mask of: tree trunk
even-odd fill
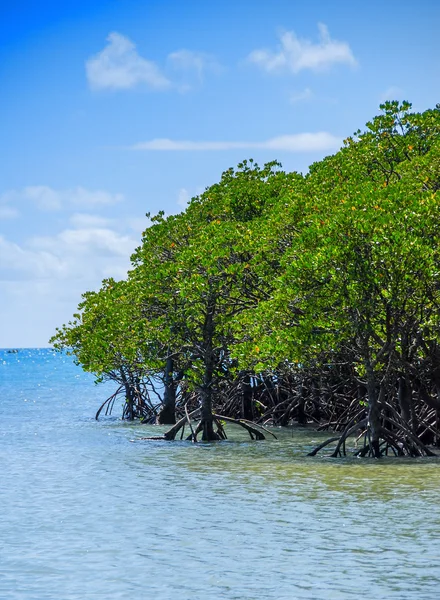
[[[300,395],[298,404],[297,415],[297,423],[301,425],[306,425],[307,423],[307,417],[305,413],[306,391],[304,386],[301,386],[300,391]]]
[[[435,372],[434,376],[435,384],[437,395],[437,401],[439,405],[440,403],[440,377],[437,369]],[[438,432],[440,427],[440,408],[437,407],[436,412],[436,428],[437,432]],[[440,446],[440,435],[437,433],[436,437],[435,438],[434,443],[436,446]]]
[[[375,458],[380,458],[381,454],[380,449],[381,414],[378,400],[377,389],[377,384],[375,374],[369,358],[368,357],[365,361],[367,380],[368,408],[369,406],[368,417],[368,421],[371,439],[371,447],[372,453]]]
[[[131,386],[127,383],[124,384],[126,394],[126,398],[127,408],[126,412],[128,420],[130,420],[130,421],[134,420],[134,404],[132,391]]]
[[[312,398],[314,409],[313,415],[316,420],[319,421],[321,420],[321,398],[320,387],[318,382],[314,376],[311,383],[312,387]]]
[[[440,436],[438,433],[440,426],[440,352],[437,346],[432,352],[430,357],[432,366],[431,377],[434,383],[436,393],[437,397],[436,399],[437,403],[436,410],[436,425],[437,435],[435,436],[434,443],[436,446],[440,446]]]
[[[242,402],[242,408],[241,412],[242,414],[242,418],[252,421],[254,416],[253,413],[253,396],[251,382],[249,373],[241,373],[242,378],[241,382]]]
[[[163,404],[158,416],[158,424],[175,424],[176,422],[175,412],[176,398],[176,387],[174,379],[174,362],[172,357],[168,357],[166,362],[164,382],[165,387],[164,392]]]
[[[216,299],[214,294],[209,294],[208,299],[203,333],[204,349],[204,373],[203,384],[200,389],[201,401],[201,411],[202,441],[210,441],[219,439],[213,428],[214,420],[212,408],[212,391],[214,368],[214,353],[213,346],[214,324],[214,319]]]
[[[210,388],[204,386],[201,391],[201,424],[203,429],[202,438],[203,441],[211,441],[219,439],[213,428],[214,420],[212,409],[212,392]]]
[[[398,386],[398,396],[399,404],[401,411],[401,415],[409,428],[411,424],[411,389],[408,385],[407,378],[402,374],[399,379]]]
[[[134,400],[133,395],[132,388],[123,369],[120,369],[121,379],[122,379],[125,391],[126,406],[123,412],[123,418],[125,417],[130,421],[134,420]]]

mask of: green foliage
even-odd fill
[[[297,234],[283,255],[281,273],[270,301],[260,304],[250,317],[252,336],[242,347],[240,357],[258,368],[264,365],[274,367],[284,361],[303,364],[344,347],[357,356],[360,364],[371,359],[380,371],[384,362],[402,360],[402,345],[419,347],[422,333],[438,336],[438,294],[440,213],[438,209],[440,130],[440,112],[438,108],[422,114],[409,114],[409,104],[386,103],[383,114],[369,123],[367,133],[356,132],[356,138],[349,138],[340,153],[312,166],[302,190],[303,214],[291,223]]]
[[[145,231],[125,282],[104,281],[100,291],[86,293],[73,320],[61,328],[51,341],[59,348],[69,348],[81,365],[99,377],[116,376],[121,369],[134,370],[138,375],[159,373],[170,355],[187,384],[195,389],[214,387],[224,378],[232,380],[240,368],[256,372],[300,369],[308,365],[330,364],[342,351],[350,356],[359,377],[364,377],[367,361],[380,374],[416,366],[439,344],[440,213],[438,206],[440,183],[440,107],[420,113],[412,113],[410,103],[387,102],[363,132],[357,131],[338,153],[312,165],[307,176],[285,173],[275,161],[261,168],[250,159],[223,173],[221,180],[193,199],[184,213],[170,217],[160,212]]]

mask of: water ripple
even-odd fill
[[[307,449],[320,437],[310,431],[281,432],[279,441],[251,442],[238,430],[231,441],[219,444],[162,443],[138,440],[154,429],[109,421],[95,422],[92,415],[105,393],[66,358],[48,351],[25,351],[0,355],[0,379],[2,391],[0,441],[1,486],[0,491],[0,597],[5,600],[143,599],[154,596],[155,600],[214,598],[233,600],[351,599],[365,593],[371,598],[436,600],[440,588],[439,513],[440,474],[438,461],[432,459],[371,461],[303,457]]]

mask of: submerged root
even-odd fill
[[[226,440],[227,438],[226,432],[225,431],[221,422],[221,420],[214,418],[216,419],[214,419],[217,426],[217,432],[216,432],[220,439]]]
[[[346,455],[346,449],[345,447],[346,439],[356,431],[364,427],[367,423],[367,418],[365,418],[355,424],[353,424],[354,419],[347,425],[339,440],[337,445],[334,451],[331,456],[336,457]]]
[[[154,440],[171,441],[175,439],[180,430],[181,432],[180,439],[183,439],[185,425],[189,426],[191,433],[185,440],[197,443],[197,437],[202,431],[202,437],[203,441],[218,441],[227,439],[227,435],[223,426],[223,422],[231,423],[239,426],[245,429],[249,433],[251,440],[265,440],[266,438],[263,431],[267,432],[277,440],[276,435],[263,426],[248,421],[243,419],[237,419],[217,414],[213,414],[212,422],[208,423],[206,421],[200,420],[195,428],[190,419],[200,412],[200,408],[189,413],[185,406],[185,416],[166,432],[161,436],[142,437],[137,439],[146,440]],[[212,428],[212,424],[216,424],[217,432]],[[210,430],[209,436],[205,431]]]
[[[191,436],[190,436],[193,442],[196,443],[197,441],[196,434],[194,431],[190,417],[188,411],[187,404],[185,404],[185,415],[189,426],[191,431]]]
[[[98,420],[100,415],[104,408],[105,408],[105,413],[104,413],[106,416],[111,414],[115,401],[117,397],[121,392],[123,390],[123,386],[120,386],[115,392],[102,403],[95,415],[95,419]]]
[[[131,421],[138,419],[143,423],[151,423],[156,422],[158,406],[153,404],[144,390],[136,388],[131,388],[130,396],[127,396],[127,391],[125,385],[120,385],[115,392],[102,403],[94,416],[97,421],[101,415],[110,416],[112,412],[117,399],[122,403],[122,419]]]
[[[185,424],[189,421],[191,417],[196,415],[200,411],[200,407],[187,415],[182,418],[166,432],[160,436],[152,436],[142,437],[138,439],[145,440],[157,440],[170,441],[174,440],[179,431],[182,429],[184,430]]]
[[[190,419],[200,412],[200,408],[198,408],[190,413],[186,412],[185,416],[181,419],[163,435],[163,439],[170,441],[174,440],[177,434],[180,430],[187,423],[191,423]]]
[[[346,456],[345,444],[348,437],[352,436],[355,431],[367,425],[365,431],[357,438],[356,442],[363,437],[364,441],[364,446],[354,452],[354,456],[361,457],[371,457],[376,458],[388,455],[390,451],[396,456],[408,456],[412,457],[431,456],[439,456],[433,452],[413,433],[403,423],[398,423],[388,416],[387,419],[388,423],[393,426],[393,430],[381,426],[379,443],[376,442],[376,449],[371,439],[371,432],[366,418],[351,427],[347,426],[344,432],[339,436],[330,438],[319,445],[307,455],[314,456],[321,450],[332,443],[336,441],[337,445],[330,456],[334,458]]]
[[[264,440],[266,439],[263,433],[258,429],[253,425],[255,424],[249,425],[245,420],[241,419],[235,419],[228,417],[220,415],[215,414],[214,417],[217,421],[223,421],[233,423],[238,425],[242,427],[247,430],[249,434],[251,439]]]
[[[354,455],[360,457],[370,457],[377,458],[388,455],[390,451],[396,456],[409,456],[413,457],[428,456],[437,456],[420,439],[410,428],[396,409],[389,402],[385,402],[380,405],[383,412],[382,424],[379,431],[379,439],[373,439],[371,428],[367,417],[360,419],[365,413],[364,409],[356,414],[348,423],[340,436],[330,438],[315,448],[308,456],[314,456],[328,445],[336,441],[337,444],[330,457],[346,456],[346,440],[358,430],[363,429],[362,433],[356,440],[356,445],[362,437],[364,441],[363,447],[355,451]]]
[[[332,437],[326,440],[320,444],[307,454],[307,456],[313,457],[314,456],[321,450],[330,444],[340,439],[340,436],[335,436],[337,437]]]

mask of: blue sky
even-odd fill
[[[85,290],[98,288],[103,277],[123,277],[143,229],[147,226],[145,212],[179,212],[189,198],[220,179],[222,171],[251,156],[260,164],[277,158],[287,170],[305,171],[311,163],[338,149],[342,140],[379,112],[379,104],[387,99],[408,99],[416,110],[426,110],[440,101],[440,4],[437,0],[363,1],[225,0],[217,3],[195,0],[99,0],[91,1],[3,0],[0,9],[0,316],[0,347],[45,346],[55,327],[69,320]]]

